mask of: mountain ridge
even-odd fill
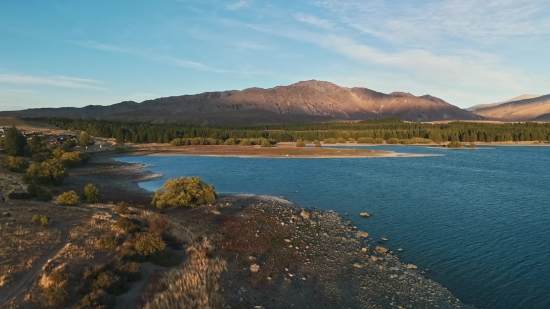
[[[513,101],[483,108],[475,110],[475,113],[492,120],[511,121],[516,121],[520,122],[527,121],[549,121],[550,107],[550,94],[541,96],[533,98]]]

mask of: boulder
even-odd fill
[[[362,217],[370,217],[370,214],[365,212],[361,212],[360,215]]]
[[[418,267],[416,265],[412,264],[408,263],[410,264],[407,264],[407,268],[410,269],[418,269]]]
[[[376,246],[375,250],[378,252],[385,253],[386,253],[390,250],[388,249],[380,246]]]
[[[357,233],[357,237],[367,238],[370,235],[366,232],[362,231],[358,231]]]
[[[397,252],[398,251],[399,252],[403,252],[404,250],[402,248],[398,248]]]
[[[308,219],[310,218],[310,214],[308,212],[304,211],[302,211],[301,214],[300,214],[303,219]]]
[[[255,273],[256,272],[258,272],[260,268],[260,266],[256,264],[253,264],[250,266],[250,270]]]

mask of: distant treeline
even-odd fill
[[[279,142],[294,142],[300,139],[308,141],[321,140],[332,138],[355,139],[366,138],[381,139],[385,140],[396,139],[400,140],[418,138],[429,139],[435,142],[489,142],[512,141],[545,141],[550,140],[550,124],[530,123],[493,123],[453,122],[445,124],[415,123],[407,122],[394,118],[356,122],[342,122],[274,125],[217,127],[192,125],[169,124],[125,123],[109,121],[56,118],[43,117],[25,119],[31,121],[52,124],[64,129],[81,130],[93,136],[108,138],[115,138],[120,142],[145,143],[158,142],[167,143],[177,138],[194,138],[199,137],[225,141],[229,139],[264,139],[275,140]]]

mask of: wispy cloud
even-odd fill
[[[0,74],[0,83],[20,84],[53,86],[58,87],[74,89],[106,89],[97,85],[103,82],[101,82],[96,80],[79,78],[62,76],[58,76],[42,77],[25,75],[9,74]]]
[[[310,15],[302,13],[295,13],[293,16],[297,21],[311,25],[316,27],[325,29],[330,30],[334,28],[335,27],[335,23],[331,21],[319,18],[313,15]]]
[[[235,10],[243,8],[249,6],[252,2],[254,0],[241,0],[238,2],[227,5],[227,9],[230,10]]]
[[[163,54],[157,53],[135,48],[113,45],[92,41],[78,41],[74,44],[87,48],[119,53],[132,55],[152,60],[166,63],[182,67],[194,69],[201,71],[206,71],[220,73],[227,73],[226,70],[216,68],[197,62],[184,59],[175,58],[175,57]]]

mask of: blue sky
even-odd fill
[[[504,100],[522,94],[550,94],[550,0],[449,0],[431,1],[409,0],[308,0],[299,1],[223,0],[83,1],[79,0],[32,1],[0,0],[0,111],[38,107],[82,106],[93,104],[107,105],[126,100],[140,101],[159,97],[255,87],[267,88],[309,79],[326,80],[347,87],[365,87],[382,92],[405,91],[417,95],[432,94],[461,107]]]

